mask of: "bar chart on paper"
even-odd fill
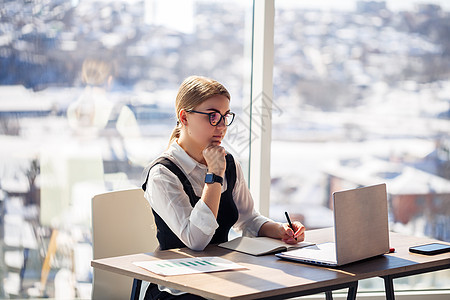
[[[133,262],[133,264],[157,274],[166,276],[191,274],[213,272],[231,270],[245,269],[245,267],[228,260],[218,257],[192,257],[190,258],[174,259]]]

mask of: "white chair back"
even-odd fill
[[[156,228],[153,215],[148,201],[144,197],[144,192],[140,189],[137,188],[133,189],[116,191],[100,194],[93,197],[92,202],[93,259],[147,252],[152,252],[157,248],[159,244],[156,238]],[[101,270],[93,269],[94,274],[92,292],[92,299],[130,299],[131,291],[133,282],[132,278]]]

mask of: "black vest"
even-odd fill
[[[217,219],[219,226],[216,230],[209,244],[215,244],[224,242],[228,240],[228,234],[231,227],[235,224],[238,219],[238,211],[233,199],[232,194],[236,180],[236,167],[232,154],[226,154],[226,169],[225,174],[227,182],[227,190],[222,193],[220,201]],[[152,209],[157,227],[157,238],[159,242],[161,251],[169,249],[187,247],[172,231],[158,214]],[[195,195],[193,188],[186,176],[175,163],[165,157],[161,157],[155,161],[149,170],[157,164],[162,164],[177,176],[181,182],[184,190],[190,199],[190,203],[193,208],[200,198]],[[148,172],[146,180],[142,186],[142,188],[145,192],[149,174]]]

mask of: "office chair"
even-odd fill
[[[148,202],[144,197],[144,192],[139,188],[109,192],[94,196],[92,200],[92,219],[93,259],[147,252],[152,252],[157,248],[159,244],[156,238],[156,228],[153,215]],[[97,269],[93,269],[93,275],[92,299],[130,299],[133,282],[132,278]]]

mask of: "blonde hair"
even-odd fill
[[[212,79],[200,76],[190,76],[183,81],[178,91],[175,104],[176,108],[177,124],[172,133],[170,138],[169,145],[175,140],[179,138],[182,126],[179,120],[179,114],[182,109],[187,110],[185,111],[191,110],[213,96],[222,95],[226,97],[230,100],[231,98],[229,93],[225,87],[220,83]]]
[[[82,78],[83,82],[89,85],[100,86],[104,85],[108,81],[110,77],[114,75],[114,68],[113,64],[104,60],[100,59],[95,59],[89,58],[83,61],[82,68]]]

